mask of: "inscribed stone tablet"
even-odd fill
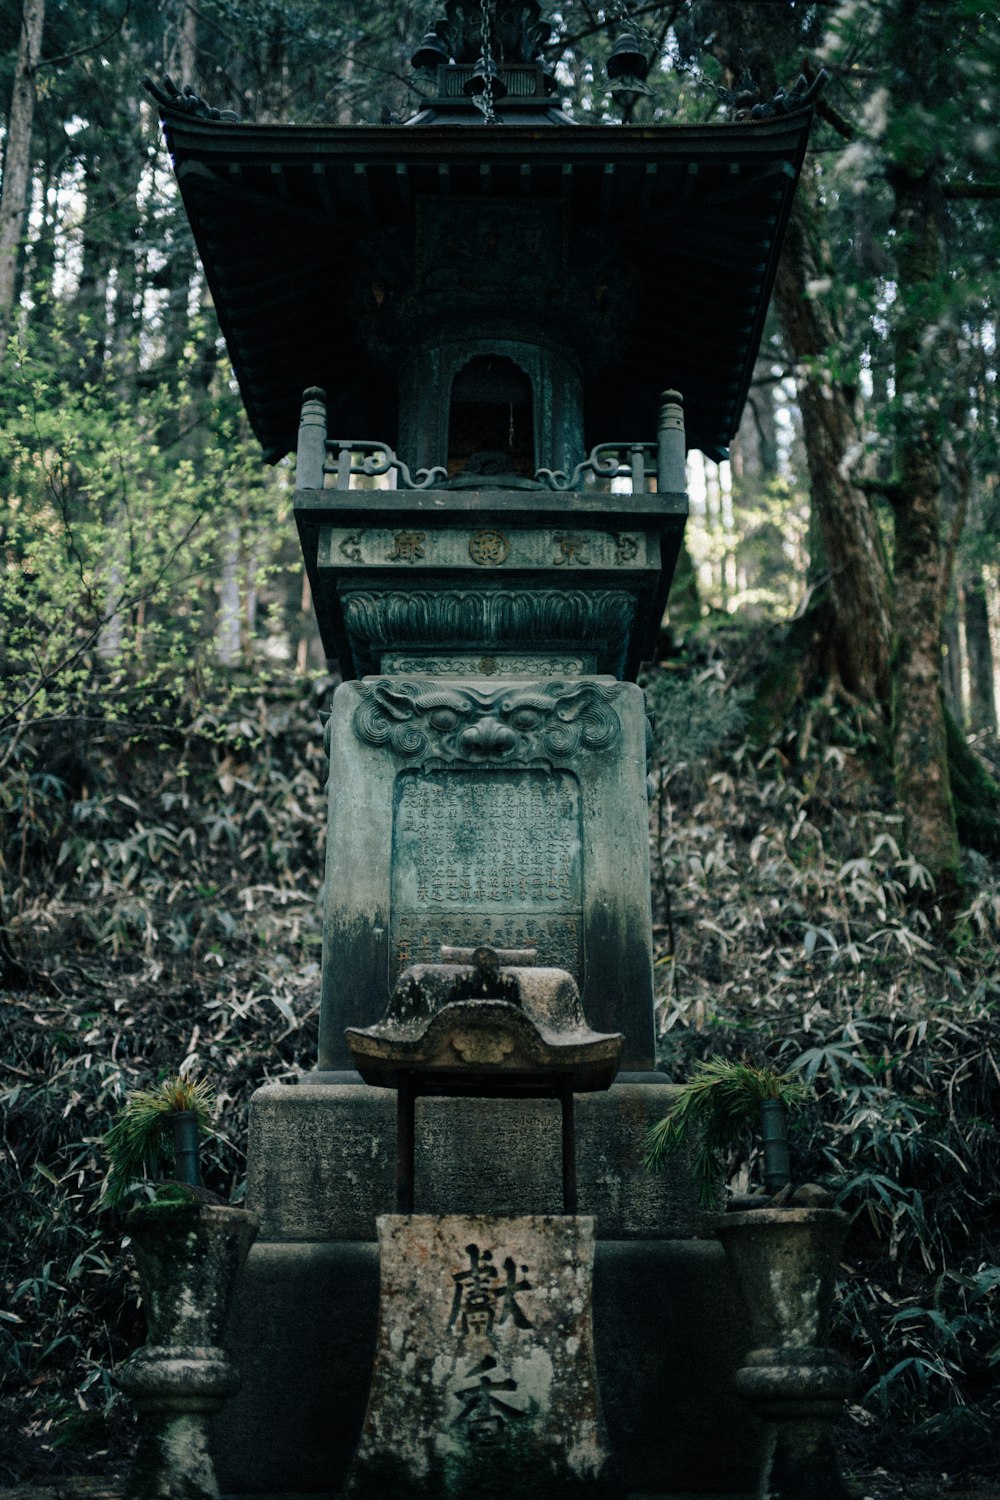
[[[596,1384],[591,1315],[594,1220],[575,1217],[389,1216],[378,1219],[381,1283],[378,1342],[367,1416],[345,1494],[355,1500],[377,1495],[382,1500],[491,1500],[495,1497],[588,1500],[603,1493],[607,1457]]]
[[[391,926],[392,982],[410,963],[438,961],[441,944],[538,948],[537,963],[580,973],[583,886],[580,789],[577,777],[567,771],[523,770],[447,770],[426,772],[404,771],[396,779],[393,814]]]

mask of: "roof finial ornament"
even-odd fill
[[[826,69],[822,69],[810,80],[805,73],[799,75],[791,90],[780,89],[770,101],[753,102],[759,99],[759,94],[749,73],[745,70],[737,87],[731,97],[731,110],[733,119],[740,123],[752,123],[794,113],[811,107],[829,80],[830,74]]]
[[[183,114],[190,118],[227,123],[242,123],[240,115],[234,111],[219,109],[210,105],[188,84],[180,90],[170,76],[165,74],[159,86],[149,75],[144,75],[141,81],[144,88],[164,111]]]

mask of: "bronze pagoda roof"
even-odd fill
[[[269,461],[277,461],[295,446],[302,389],[319,384],[328,392],[331,431],[393,441],[395,394],[374,365],[365,322],[357,316],[358,289],[366,284],[366,246],[375,232],[413,241],[419,202],[451,195],[474,209],[485,196],[511,204],[555,200],[563,203],[568,236],[602,232],[614,240],[634,293],[616,331],[613,348],[585,380],[587,444],[655,431],[657,393],[672,386],[684,395],[689,446],[722,458],[738,426],[755,362],[785,226],[808,140],[810,109],[752,123],[644,127],[505,123],[502,127],[436,124],[313,128],[208,121],[163,111],[164,129],[185,204],[250,421]]]

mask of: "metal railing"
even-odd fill
[[[417,469],[415,476],[389,444],[374,440],[326,438],[326,394],[318,388],[310,388],[304,394],[298,441],[296,483],[297,489],[323,489],[328,476],[336,476],[335,489],[349,490],[352,477],[374,478],[394,473],[398,487],[407,490],[428,490],[449,476],[444,466]],[[677,392],[667,391],[660,398],[657,439],[654,443],[635,440],[599,443],[570,473],[540,467],[533,478],[557,492],[577,491],[588,473],[599,479],[630,478],[632,493],[646,493],[648,479],[655,479],[657,493],[677,493],[685,491],[685,458],[686,448],[682,402]],[[489,487],[489,478],[484,476],[484,487]]]
[[[381,442],[357,439],[327,439],[324,446],[328,455],[336,455],[335,462],[325,461],[323,465],[323,475],[334,474],[338,477],[335,488],[342,490],[350,489],[350,476],[378,477],[395,471],[399,487],[410,490],[424,490],[432,487],[436,480],[447,479],[447,468],[440,466],[418,469],[414,478],[406,462],[397,457],[390,445]],[[357,455],[362,455],[360,462],[356,461]]]

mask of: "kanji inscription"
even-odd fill
[[[582,873],[580,790],[576,777],[567,771],[445,771],[400,773],[394,790],[390,984],[411,963],[437,961],[442,943],[537,948],[537,962],[581,973]]]
[[[592,1500],[607,1493],[607,1453],[598,1403],[591,1314],[593,1220],[579,1217],[410,1215],[379,1218],[380,1306],[376,1353],[368,1409],[344,1496],[351,1500],[391,1495],[392,1500],[487,1500],[558,1496]]]
[[[469,1264],[451,1274],[454,1290],[448,1328],[458,1335],[478,1336],[492,1331],[494,1324],[501,1327],[509,1318],[519,1329],[530,1329],[533,1323],[517,1300],[518,1294],[534,1290],[527,1276],[528,1266],[517,1264],[510,1254],[503,1260],[504,1278],[501,1282],[491,1249],[482,1249],[474,1242],[465,1246]]]

